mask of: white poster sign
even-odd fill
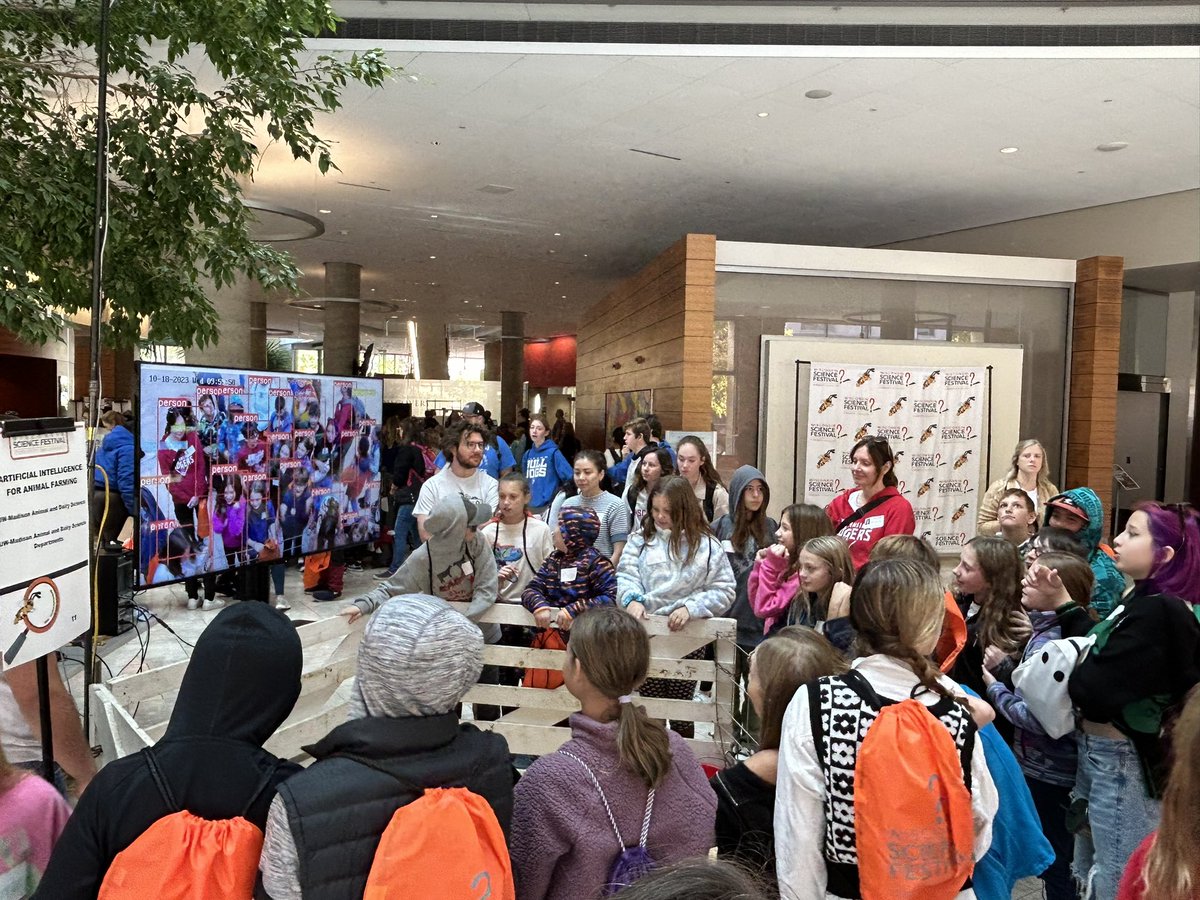
[[[811,366],[804,500],[823,507],[852,484],[849,474],[851,448],[867,434],[887,438],[895,456],[899,491],[913,506],[918,536],[927,540],[941,553],[954,553],[974,535],[978,501],[988,485],[981,483],[984,404],[986,400],[986,369],[978,368],[866,367],[854,364],[816,363]]]
[[[90,621],[88,553],[88,499],[86,445],[82,423],[68,431],[30,434],[5,434],[0,426],[0,593],[0,659],[5,669],[49,654],[86,631]]]

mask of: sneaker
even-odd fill
[[[347,571],[362,571],[363,567],[361,563],[356,561],[351,561],[346,564]]]
[[[202,611],[209,611],[223,607],[225,605],[225,601],[221,599],[205,599],[201,607]]]
[[[198,596],[189,596],[187,599],[187,609],[194,611],[200,607],[200,601]]]
[[[394,529],[390,529],[385,532],[389,536],[393,536],[395,535],[395,531]]]
[[[324,589],[314,590],[312,595],[315,602],[329,602],[337,599],[341,596],[341,592],[336,592]]]
[[[282,611],[286,611],[291,609],[291,605],[286,600],[283,596],[276,596],[275,608]]]
[[[389,580],[395,576],[397,570],[388,568],[375,573],[374,573],[373,577],[378,580],[385,581]]]

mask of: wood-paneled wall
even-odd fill
[[[576,430],[585,446],[606,447],[604,428],[605,394],[611,392],[653,389],[653,407],[666,429],[711,430],[711,402],[716,240],[715,235],[688,234],[623,283],[587,312],[578,333]]]
[[[1102,498],[1111,498],[1115,444],[1116,401],[1122,306],[1123,257],[1100,256],[1078,261],[1074,302],[1066,477],[1065,487],[1089,486]]]

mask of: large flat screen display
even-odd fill
[[[139,450],[138,570],[140,585],[164,584],[255,563],[264,563],[376,540],[378,534],[380,428],[383,394],[381,380],[144,363],[139,365]]]

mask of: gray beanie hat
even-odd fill
[[[358,652],[356,676],[350,701],[350,718],[432,716],[450,712],[470,687],[478,680],[482,667],[483,637],[479,627],[439,598],[424,593],[394,596],[371,617]]]

